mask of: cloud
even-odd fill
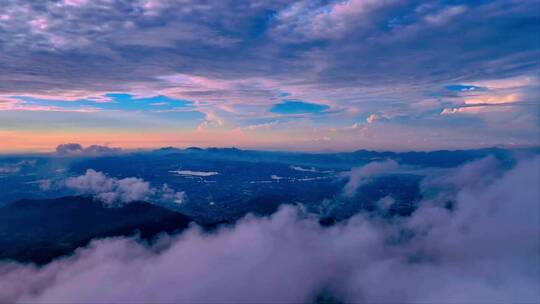
[[[113,148],[105,146],[97,145],[92,145],[83,149],[83,153],[86,154],[96,155],[97,154],[108,154],[118,152],[122,150],[119,148]]]
[[[0,173],[6,174],[7,173],[17,173],[20,171],[21,167],[16,165],[17,164],[6,164],[8,165],[4,165],[0,166]]]
[[[202,171],[182,170],[171,170],[173,171],[169,171],[169,173],[173,173],[179,175],[189,176],[206,177],[217,175],[220,173],[213,171]]]
[[[0,174],[12,174],[20,172],[23,168],[27,167],[31,167],[35,165],[36,164],[36,160],[24,160],[13,163],[8,163],[0,164]]]
[[[50,179],[42,179],[37,181],[39,189],[43,191],[47,191],[51,189],[52,185],[52,180]]]
[[[25,101],[18,98],[0,96],[0,111],[11,111],[9,112],[18,111],[43,112],[47,112],[82,113],[94,113],[99,111],[100,109],[92,107],[67,107],[51,105],[43,104],[38,104],[30,102]]]
[[[224,227],[209,235],[194,227],[179,236],[164,237],[153,246],[149,247],[129,238],[113,238],[93,241],[88,247],[79,250],[71,257],[59,259],[43,267],[3,262],[0,266],[0,302],[42,303],[179,302],[200,303],[227,302],[244,303],[263,302],[286,303],[314,302],[318,295],[329,294],[345,302],[476,303],[536,302],[539,296],[540,271],[538,267],[540,231],[539,205],[540,157],[521,161],[510,171],[489,174],[500,176],[472,187],[466,185],[456,193],[456,204],[452,210],[426,200],[412,216],[390,223],[358,215],[348,221],[328,227],[319,226],[318,220],[294,207],[285,207],[269,218],[245,217],[233,227]],[[453,178],[475,170],[476,166],[486,166],[484,160],[482,165],[473,164],[453,171]]]
[[[197,131],[203,131],[209,128],[216,127],[220,127],[224,125],[224,120],[214,112],[206,112],[205,115],[205,120],[198,125],[197,127]]]
[[[369,125],[370,124],[381,118],[379,115],[375,114],[373,114],[369,115],[366,119],[366,121]]]
[[[329,1],[329,4],[318,6],[317,2],[303,1],[298,1],[281,11],[276,17],[277,24],[273,30],[274,35],[282,39],[293,41],[314,40],[323,40],[328,39],[333,40],[341,38],[353,29],[360,31],[368,27],[375,10],[384,7],[391,7],[392,1],[354,0],[346,1]]]
[[[163,202],[173,202],[177,204],[181,204],[185,201],[187,200],[187,196],[184,192],[176,191],[168,186],[169,185],[165,184],[161,187],[161,189],[154,191],[156,196],[157,193],[157,200]]]
[[[481,159],[471,162],[459,167],[445,170],[441,172],[434,170],[432,171],[428,170],[427,174],[420,184],[423,199],[439,206],[443,206],[452,207],[459,194],[465,190],[469,191],[473,191],[484,188],[498,179],[501,178],[501,174],[504,172],[502,163],[493,156],[488,156]]]
[[[120,179],[108,177],[101,172],[96,171],[92,169],[88,169],[85,174],[80,176],[67,178],[64,182],[64,186],[80,194],[87,194],[92,195],[98,200],[110,205],[119,205],[135,201],[155,201],[153,200],[170,202],[181,203],[185,200],[185,192],[176,192],[167,185],[163,185],[161,189],[151,187],[150,183],[139,178],[133,177],[124,178]]]
[[[493,105],[502,104],[506,104],[515,103],[522,99],[522,96],[518,93],[513,93],[506,95],[501,96],[499,95],[482,95],[470,97],[464,100],[465,104],[471,105],[478,104],[495,104]]]
[[[289,168],[292,168],[290,169],[302,172],[319,172],[318,170],[313,167],[309,168],[303,168],[305,167],[291,165]]]
[[[88,155],[109,154],[119,152],[122,150],[119,148],[113,148],[105,146],[97,145],[91,145],[87,147],[83,147],[83,146],[77,143],[69,143],[65,144],[61,144],[56,147],[56,153],[60,155]]]
[[[394,170],[398,169],[399,167],[398,163],[393,160],[387,160],[380,162],[372,162],[366,165],[359,167],[354,168],[349,172],[342,174],[349,179],[345,186],[343,190],[345,196],[352,197],[355,193],[358,188],[364,184],[369,181],[370,178],[375,176],[389,173]]]
[[[465,5],[456,5],[458,6],[453,6],[447,7],[435,13],[426,15],[424,18],[425,21],[431,24],[438,25],[443,25],[450,21],[450,20],[463,13],[466,12],[467,8]]]
[[[280,123],[280,122],[276,120],[277,121],[266,122],[268,123],[253,124],[242,128],[242,130],[250,130],[250,131],[262,129],[270,129],[279,125]]]
[[[481,159],[466,164],[458,168],[455,168],[443,175],[439,175],[429,176],[424,182],[426,188],[433,188],[438,185],[445,185],[453,187],[455,191],[465,188],[484,186],[487,183],[492,182],[495,178],[499,177],[498,174],[501,170],[501,164],[494,156],[488,156]]]
[[[57,146],[56,151],[59,154],[66,154],[81,153],[83,152],[83,148],[80,144],[76,143],[68,143],[66,144],[61,144]]]
[[[41,179],[37,180],[25,182],[25,184],[32,184],[37,185],[38,188],[43,191],[50,191],[53,186],[53,180],[51,179]]]
[[[65,182],[65,186],[70,189],[74,190],[79,193],[88,194],[92,194],[98,199],[106,203],[111,204],[115,202],[120,202],[125,203],[137,200],[146,200],[152,193],[152,191],[149,183],[139,178],[126,178],[122,179],[110,178],[101,173],[91,169],[88,169],[84,175],[68,178]]]

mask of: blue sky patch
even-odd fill
[[[330,108],[329,106],[321,104],[311,103],[298,100],[283,100],[283,103],[276,104],[272,107],[270,111],[274,113],[283,114],[296,114],[317,113],[322,112]]]
[[[452,85],[449,85],[445,87],[447,89],[451,91],[457,92],[474,91],[482,91],[486,90],[486,88],[477,86],[469,85],[456,84]]]
[[[188,100],[178,99],[171,98],[163,95],[159,95],[150,97],[138,98],[133,98],[133,96],[129,94],[119,93],[109,93],[104,96],[111,98],[113,102],[108,106],[117,107],[113,104],[117,103],[119,108],[129,110],[168,110],[181,107],[187,107],[191,106],[194,102]],[[103,103],[103,105],[107,106],[107,103]]]
[[[110,93],[103,96],[110,98],[112,101],[100,102],[89,99],[81,99],[72,101],[52,99],[44,99],[25,96],[13,96],[11,97],[23,101],[28,104],[59,107],[68,109],[89,108],[93,108],[103,110],[116,110],[139,111],[155,111],[159,112],[183,109],[189,110],[190,109],[194,110],[192,101],[180,99],[176,99],[161,95],[141,98],[133,98],[133,95],[124,93]]]

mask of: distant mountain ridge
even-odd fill
[[[323,166],[328,163],[334,166],[344,165],[343,166],[357,165],[369,162],[391,158],[403,164],[442,167],[451,167],[459,165],[469,161],[491,155],[502,160],[507,160],[511,158],[511,154],[516,153],[540,153],[540,148],[531,148],[505,149],[497,147],[467,150],[447,150],[425,151],[398,152],[384,151],[360,150],[349,152],[312,153],[302,152],[268,151],[239,149],[234,147],[226,148],[208,147],[210,148],[189,147],[184,149],[172,147],[167,147],[155,150],[150,153],[167,154],[183,154],[192,157],[203,157],[232,160],[251,161],[263,161],[285,163],[293,163]]]

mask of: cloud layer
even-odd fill
[[[489,166],[488,175],[499,177],[478,183],[454,183],[455,204],[451,209],[437,200],[427,199],[412,216],[391,223],[358,215],[348,221],[329,227],[321,227],[316,219],[294,207],[285,207],[269,218],[245,217],[233,227],[223,228],[210,235],[193,228],[179,236],[164,237],[152,247],[147,247],[132,239],[116,238],[94,241],[89,247],[78,250],[74,256],[58,260],[42,268],[12,263],[0,264],[0,301],[55,303],[112,302],[146,303],[151,302],[180,302],[201,303],[224,302],[246,303],[259,302],[308,302],[325,293],[348,302],[406,302],[425,303],[456,302],[479,303],[536,302],[540,294],[539,244],[540,236],[540,190],[537,186],[540,179],[540,157],[521,161],[512,170],[502,171],[496,166]],[[449,180],[471,177],[477,166],[487,166],[484,160],[446,173]]]

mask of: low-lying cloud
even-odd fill
[[[67,155],[71,156],[82,155],[91,155],[110,154],[120,152],[122,148],[115,148],[106,146],[98,145],[92,145],[87,147],[83,147],[83,146],[77,143],[68,143],[66,144],[61,144],[57,146],[56,151],[57,154],[65,156]]]
[[[12,174],[19,173],[23,168],[35,166],[36,162],[36,160],[24,160],[13,163],[6,163],[0,164],[0,174]]]
[[[233,227],[223,228],[212,234],[205,234],[195,227],[178,236],[165,236],[151,248],[129,238],[116,238],[97,240],[71,257],[57,260],[41,268],[13,263],[0,264],[0,302],[47,303],[107,303],[118,302],[141,303],[239,303],[270,302],[293,303],[313,302],[319,294],[325,293],[347,302],[362,303],[517,303],[531,303],[539,300],[540,203],[540,157],[519,162],[512,170],[503,172],[496,166],[492,166],[482,183],[460,184],[454,207],[449,209],[435,201],[425,200],[411,217],[388,222],[359,215],[330,227],[321,227],[316,218],[289,205],[268,218],[245,217]],[[472,175],[478,166],[485,166],[485,160],[448,172],[448,180]]]
[[[392,170],[396,170],[399,166],[398,163],[393,160],[386,160],[379,162],[372,162],[366,165],[359,167],[353,168],[351,171],[344,174],[349,179],[343,190],[343,194],[348,197],[353,197],[359,187],[363,185],[368,182],[370,178],[379,175],[391,172]]]
[[[178,174],[176,175],[190,176],[203,177],[207,177],[217,175],[220,173],[213,171],[202,171],[182,170],[171,170],[173,171],[169,171],[169,173]]]
[[[128,203],[134,201],[149,200],[170,201],[178,203],[182,203],[185,199],[185,192],[176,192],[167,185],[164,185],[160,188],[153,188],[150,183],[139,178],[131,177],[119,179],[107,176],[101,172],[96,171],[92,169],[88,169],[85,174],[80,176],[67,178],[64,183],[65,187],[81,194],[93,195],[97,199],[107,204],[117,204]]]

